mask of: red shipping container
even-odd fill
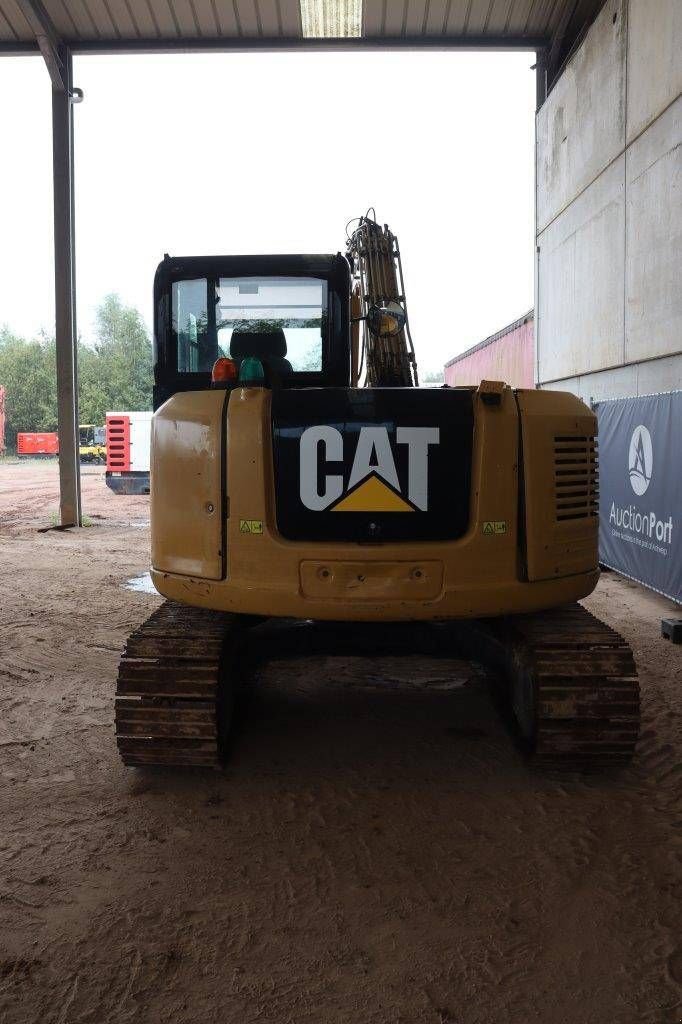
[[[53,456],[58,454],[59,449],[58,436],[56,432],[54,433],[17,433],[17,454],[23,456],[46,455]]]

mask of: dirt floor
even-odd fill
[[[57,505],[55,464],[0,465],[0,1021],[7,1024],[92,1022],[314,1024],[668,1024],[682,1020],[682,898],[681,769],[682,649],[660,639],[660,620],[674,605],[609,573],[586,605],[624,634],[634,648],[642,680],[644,724],[638,757],[629,770],[592,776],[544,774],[529,767],[492,699],[492,684],[474,665],[426,658],[311,658],[274,664],[260,675],[225,773],[125,770],[118,761],[112,730],[114,679],[125,637],[160,601],[122,585],[147,568],[149,499],[116,497],[105,488],[101,469],[83,471],[84,508],[93,525],[78,532],[40,531],[54,522]]]

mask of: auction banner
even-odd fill
[[[599,551],[600,562],[678,602],[682,602],[682,425],[682,391],[669,393],[604,401],[596,405],[599,427],[599,458],[600,518]]]

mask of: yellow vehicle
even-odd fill
[[[79,427],[79,451],[80,461],[87,462],[106,463],[106,452],[105,427],[98,427],[92,424],[81,424]]]
[[[527,746],[544,760],[574,764],[616,763],[630,758],[638,735],[639,699],[633,656],[622,638],[575,602],[592,592],[598,579],[597,425],[593,411],[569,393],[512,389],[503,383],[482,381],[477,388],[418,388],[397,241],[388,229],[362,217],[343,256],[164,258],[155,277],[155,380],[151,484],[152,580],[167,602],[129,639],[119,670],[116,709],[117,742],[125,764],[220,764],[241,651],[252,625],[268,617],[361,622],[457,622],[458,647],[493,665],[507,678],[512,708]]]

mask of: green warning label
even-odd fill
[[[507,530],[507,525],[506,521],[484,521],[483,524],[482,531],[484,535],[489,536],[506,534]]]
[[[260,520],[254,520],[240,519],[240,526],[239,524],[240,533],[262,535],[263,531],[263,522]]]

